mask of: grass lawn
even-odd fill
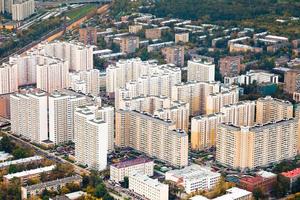
[[[80,18],[81,17],[82,17],[91,11],[97,8],[95,5],[89,4],[84,6],[83,6],[70,11],[66,13],[66,16],[70,18],[71,20]]]

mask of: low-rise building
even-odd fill
[[[53,191],[57,191],[62,187],[69,183],[81,184],[82,182],[82,178],[80,175],[76,175],[74,176],[68,177],[56,180],[45,182],[33,185],[21,187],[21,193],[22,199],[26,199],[32,196],[35,196],[41,194],[45,189]]]
[[[168,200],[169,198],[169,186],[166,184],[161,183],[156,179],[152,179],[148,177],[149,176],[143,174],[135,173],[136,174],[131,174],[129,177],[129,189],[137,193],[138,194],[145,196],[147,199],[152,200]]]
[[[41,173],[48,173],[53,170],[54,170],[56,166],[55,165],[51,165],[51,166],[44,167],[30,170],[26,171],[19,172],[11,174],[10,174],[3,176],[3,179],[5,183],[9,183],[13,178],[19,178],[21,182],[21,184],[25,184],[26,183],[28,179],[32,178],[39,177]]]
[[[286,172],[281,173],[281,175],[285,177],[289,180],[290,186],[291,189],[300,176],[300,168],[296,168],[296,169]]]
[[[157,28],[153,28],[151,29],[146,29],[145,32],[145,37],[148,39],[160,39],[161,37],[161,29]]]
[[[216,186],[216,185],[219,181],[221,176],[221,174],[216,172],[212,172],[209,168],[202,167],[199,165],[193,164],[193,165],[185,167],[185,168],[178,170],[173,170],[166,172],[165,177],[166,180],[169,180],[174,182],[184,187],[186,192],[188,194],[198,190],[209,190]]]
[[[248,191],[235,187],[226,190],[226,194],[219,197],[214,198],[211,200],[252,200],[252,193]],[[204,196],[198,195],[191,198],[189,199],[192,200],[210,200]]]
[[[10,166],[11,165],[16,165],[23,164],[34,163],[39,162],[43,160],[43,157],[39,156],[33,156],[31,157],[20,159],[10,161],[2,162],[0,164],[0,170],[4,169]]]
[[[255,188],[256,189],[259,188],[263,190],[265,192],[269,192],[271,191],[273,186],[277,181],[277,175],[273,173],[264,171],[262,171],[258,173],[257,176],[253,177],[242,177],[239,181],[239,187],[241,187],[243,189],[253,192]]]
[[[189,33],[187,32],[183,32],[185,33],[176,33],[175,36],[175,43],[179,43],[180,42],[185,43],[189,42]]]
[[[278,84],[279,79],[279,75],[267,72],[268,71],[256,70],[251,70],[245,74],[239,76],[238,79],[238,83],[242,85],[247,85],[252,84],[255,82],[258,84],[267,83],[271,83]]]
[[[147,158],[137,158],[137,159],[125,161],[115,164],[111,165],[110,168],[110,180],[112,180],[116,182],[120,182],[124,181],[124,177],[130,177],[128,176],[132,173],[138,173],[145,174],[148,176],[153,176],[153,174],[154,162],[151,160]]]

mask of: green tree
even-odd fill
[[[129,188],[129,179],[126,175],[126,177],[124,177],[124,186],[125,188]]]
[[[14,145],[12,144],[11,139],[7,136],[5,135],[0,142],[0,150],[3,151],[8,152],[6,153],[11,153],[13,149]]]
[[[18,169],[16,165],[10,165],[8,169],[8,173],[10,174],[18,172]]]
[[[106,42],[103,37],[98,37],[97,41],[97,45],[100,49],[104,49],[108,47],[107,46]]]
[[[103,198],[103,200],[114,200],[114,198],[107,193],[106,193]]]
[[[140,49],[139,49],[137,53],[137,57],[138,57],[142,58],[140,59],[144,61],[149,59],[149,54],[147,48],[142,48]]]
[[[100,198],[104,197],[107,192],[107,191],[104,184],[102,182],[100,185],[99,183],[96,187],[95,192],[95,196],[99,198]]]
[[[15,151],[14,149],[12,153],[15,159],[19,159],[28,157],[29,156],[30,156],[29,150],[27,149],[21,148],[19,147],[15,149]]]
[[[253,196],[255,200],[258,200],[266,198],[265,197],[263,190],[259,187],[257,189],[256,187],[253,191]]]

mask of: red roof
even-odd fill
[[[260,176],[256,176],[254,177],[242,177],[240,180],[240,182],[243,182],[249,184],[256,184],[261,182],[265,179],[264,178]]]
[[[296,169],[286,172],[283,172],[282,175],[289,178],[292,178],[300,176],[300,168],[296,168]]]

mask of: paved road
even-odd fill
[[[60,157],[41,148],[34,145],[29,142],[22,139],[8,132],[3,132],[5,133],[10,137],[26,146],[28,146],[32,148],[36,151],[36,153],[45,157],[56,162],[63,163],[67,163],[73,166],[74,167],[74,171],[79,174],[85,174],[89,175],[90,173],[90,171],[79,166],[78,166],[71,162],[63,159]]]

